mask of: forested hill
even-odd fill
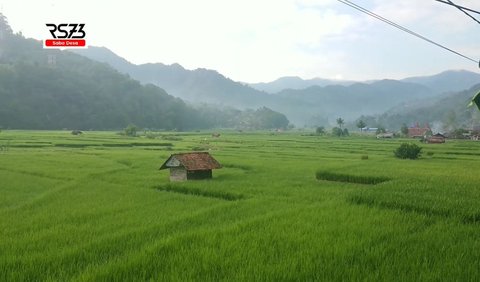
[[[480,115],[477,107],[467,107],[472,98],[480,89],[480,83],[467,90],[450,94],[440,98],[424,100],[417,103],[406,103],[401,106],[394,108],[378,117],[378,121],[376,125],[381,125],[390,128],[398,128],[403,124],[411,125],[413,122],[428,123],[436,127],[436,131],[450,131],[457,128],[469,128],[480,123]],[[374,122],[371,126],[375,126]]]
[[[131,123],[144,127],[163,129],[189,129],[209,126],[200,116],[198,111],[188,106],[181,100],[169,95],[159,87],[152,85],[142,85],[138,82],[104,64],[96,62],[71,52],[43,49],[41,42],[31,39],[26,39],[20,35],[13,34],[4,17],[0,15],[0,125],[4,128],[33,129],[60,129],[65,128],[88,129],[115,129],[122,128]]]

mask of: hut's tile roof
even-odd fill
[[[190,170],[205,170],[221,168],[221,165],[207,152],[195,152],[193,153],[186,153],[172,154],[165,162],[160,169],[165,169],[172,166],[167,165],[172,158],[177,159],[181,166],[185,167],[185,169]]]

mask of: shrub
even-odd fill
[[[325,133],[325,128],[322,126],[320,126],[316,128],[316,134],[319,135],[324,135]]]
[[[428,157],[429,156],[433,156],[434,154],[435,153],[430,151],[426,153]]]
[[[368,160],[369,156],[368,158],[368,155],[362,155],[361,158],[363,160]]]
[[[149,139],[155,139],[158,135],[150,131],[146,132],[145,133],[145,137]]]
[[[332,134],[333,136],[337,136],[338,137],[343,136],[343,131],[342,129],[338,127],[334,127],[333,129],[332,127]]]
[[[403,159],[416,159],[420,157],[422,148],[415,144],[411,143],[404,143],[402,144],[401,144],[399,148],[398,148],[394,151],[394,155],[398,158]]]
[[[131,124],[127,126],[124,130],[126,136],[136,137],[135,136],[137,135],[137,131],[138,129],[135,125]]]

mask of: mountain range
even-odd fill
[[[379,115],[396,106],[403,103],[423,100],[429,98],[440,97],[442,93],[460,91],[468,88],[480,81],[480,74],[464,71],[448,71],[432,76],[407,78],[402,80],[383,80],[364,82],[342,81],[335,81],[318,78],[311,80],[303,80],[299,78],[283,78],[267,84],[250,84],[234,81],[215,71],[201,68],[189,71],[178,64],[167,65],[160,63],[153,63],[137,65],[131,63],[104,47],[90,47],[87,49],[79,50],[75,52],[91,59],[106,63],[123,73],[145,84],[149,83],[159,86],[170,94],[193,104],[203,103],[216,105],[220,107],[231,107],[240,109],[257,108],[264,106],[285,114],[289,120],[297,125],[315,126],[321,123],[325,124],[332,123],[338,116],[352,121],[362,115]],[[280,89],[282,90],[272,93],[267,92]]]
[[[301,126],[330,126],[339,116],[351,122],[362,116],[378,124],[383,123],[389,126],[398,126],[399,122],[409,123],[419,119],[446,119],[439,114],[435,116],[423,113],[441,108],[441,113],[452,112],[448,119],[455,115],[459,125],[472,118],[472,114],[464,114],[463,104],[474,89],[469,87],[480,82],[480,74],[463,71],[448,71],[432,76],[407,78],[402,80],[383,80],[360,82],[318,79],[284,78],[270,83],[262,84],[263,90],[256,89],[257,85],[237,82],[213,70],[203,69],[188,70],[177,64],[168,65],[157,63],[137,65],[131,63],[104,47],[92,47],[74,52],[43,49],[41,41],[25,38],[20,34],[14,34],[5,19],[0,15],[0,86],[0,126],[9,128],[42,129],[76,128],[81,129],[115,129],[124,127],[130,123],[149,128],[182,130],[218,127],[238,127],[248,129],[262,129],[286,127],[289,121]],[[266,92],[276,88],[274,93]]]
[[[399,80],[405,82],[419,84],[429,88],[436,93],[449,92],[454,92],[466,89],[479,82],[480,82],[480,74],[462,70],[452,70],[429,76],[411,77]],[[342,85],[347,86],[357,83],[356,81],[344,80],[334,80],[319,78],[307,79],[303,79],[299,77],[282,77],[271,82],[261,83],[252,83],[247,85],[259,90],[274,94],[286,89],[292,89],[299,90],[314,86]],[[372,83],[377,82],[374,80],[372,81],[362,82],[364,83]]]
[[[295,76],[288,76],[279,78],[271,82],[249,83],[248,85],[258,90],[273,94],[288,89],[301,90],[313,86],[322,86],[320,87],[331,85],[342,85],[347,86],[355,83],[355,81],[339,80],[333,80],[321,78],[303,79],[299,77]]]

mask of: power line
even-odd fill
[[[460,9],[471,12],[478,14],[480,14],[480,12],[466,7],[461,6],[456,4],[451,1],[447,0],[446,1],[444,0],[435,0],[435,1],[449,5],[453,6]]]
[[[415,32],[400,25],[385,18],[354,3],[350,1],[346,0],[336,0],[357,10],[377,19],[386,23],[394,27],[412,35],[430,43],[446,50],[464,58],[471,61],[476,63],[480,66],[480,62],[449,48],[441,44],[427,38]]]
[[[480,12],[469,9],[465,7],[460,6],[456,4],[449,0],[444,1],[442,0],[435,0],[437,1],[451,6],[455,7],[465,14],[466,15],[472,19],[476,22],[480,24],[480,21],[478,20],[467,12],[467,10],[471,12],[474,12],[480,14]]]

